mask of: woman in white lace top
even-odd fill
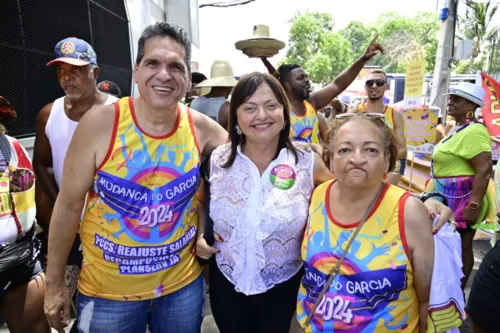
[[[215,246],[217,250],[216,263],[210,268],[210,295],[213,315],[221,333],[232,332],[286,332],[295,309],[297,292],[302,274],[300,254],[300,246],[306,222],[310,197],[315,186],[333,177],[318,154],[303,149],[290,141],[290,106],[285,93],[279,82],[269,74],[253,73],[241,78],[232,95],[230,110],[230,143],[215,149],[210,162],[210,185],[211,192],[210,211],[218,241]],[[207,246],[205,241],[200,237],[197,249],[199,257],[209,257],[202,252]]]

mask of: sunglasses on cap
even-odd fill
[[[386,81],[382,79],[374,79],[376,80],[371,79],[373,80],[368,80],[365,82],[365,86],[368,87],[372,87],[374,83],[378,86],[376,87],[381,87],[385,85],[386,83]]]
[[[360,112],[362,113],[345,113],[336,115],[336,117],[334,118],[342,120],[347,119],[358,116],[361,116],[374,119],[380,119],[385,120],[385,116],[384,114],[376,113],[366,113]]]

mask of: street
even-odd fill
[[[474,251],[475,263],[473,271],[468,283],[466,290],[466,294],[468,294],[470,290],[470,286],[477,270],[482,259],[486,253],[490,248],[489,240],[474,240]],[[207,294],[207,300],[205,306],[205,318],[202,325],[202,333],[219,333],[212,316],[210,306],[209,300]],[[472,333],[472,328],[470,320],[467,320],[464,325],[460,329],[461,333]],[[0,333],[9,333],[9,330],[5,326],[2,328],[0,328]],[[57,333],[54,329],[53,333]],[[65,331],[68,332],[69,328]]]

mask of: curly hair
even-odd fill
[[[363,119],[370,121],[379,129],[382,135],[385,156],[389,156],[389,166],[387,172],[393,171],[397,160],[397,155],[398,149],[395,138],[391,129],[387,125],[383,118],[378,118],[372,117],[364,113],[354,113],[351,117],[341,118],[334,118],[331,124],[330,130],[328,133],[328,141],[323,144],[323,159],[327,167],[330,169],[331,157],[334,153],[334,143],[336,138],[336,134],[340,131],[341,127],[352,121]]]

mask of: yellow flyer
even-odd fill
[[[409,109],[404,111],[404,129],[407,145],[407,150],[416,153],[431,154],[434,148],[437,132],[437,115],[434,110],[424,109]]]

